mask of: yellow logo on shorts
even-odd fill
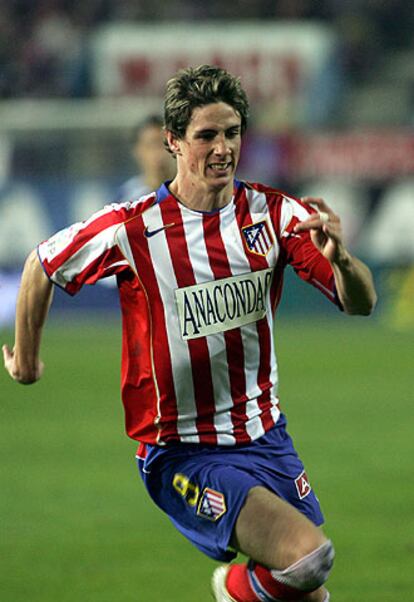
[[[190,506],[196,506],[199,496],[199,487],[191,482],[184,474],[180,473],[175,473],[173,480],[173,486],[176,491],[183,497]]]

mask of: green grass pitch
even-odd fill
[[[123,435],[123,416],[119,393],[120,324],[106,320],[92,325],[67,316],[63,328],[52,322],[45,331],[43,357],[47,368],[43,379],[34,386],[15,385],[4,371],[0,376],[1,516],[1,601],[8,602],[199,602],[210,600],[209,580],[216,563],[207,559],[174,530],[165,516],[151,503],[138,477],[134,462],[135,444]],[[323,322],[297,321],[282,315],[276,335],[281,383],[280,392],[282,407],[288,417],[289,427],[312,483],[321,500],[326,518],[326,531],[334,541],[338,557],[329,584],[335,602],[388,602],[392,600],[414,600],[414,472],[413,333],[393,333],[372,319],[338,317]],[[2,333],[4,341],[11,343],[11,333]]]

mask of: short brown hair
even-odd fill
[[[178,71],[176,75],[167,82],[164,106],[164,125],[166,130],[171,132],[178,138],[183,139],[195,108],[217,102],[224,102],[231,106],[241,115],[241,134],[246,130],[249,113],[249,105],[247,96],[240,83],[240,78],[233,76],[224,69],[208,65],[203,65],[196,67],[191,67]]]

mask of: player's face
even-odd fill
[[[184,139],[176,141],[179,147],[178,158],[178,165],[182,175],[190,176],[192,182],[202,183],[214,189],[221,189],[232,183],[237,165],[239,160],[241,144],[241,117],[234,108],[223,102],[219,102],[195,108],[191,120],[187,128]]]

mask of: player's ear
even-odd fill
[[[171,152],[175,155],[180,155],[181,153],[181,140],[174,135],[171,131],[167,130],[166,129],[165,135],[166,133],[166,139]]]

